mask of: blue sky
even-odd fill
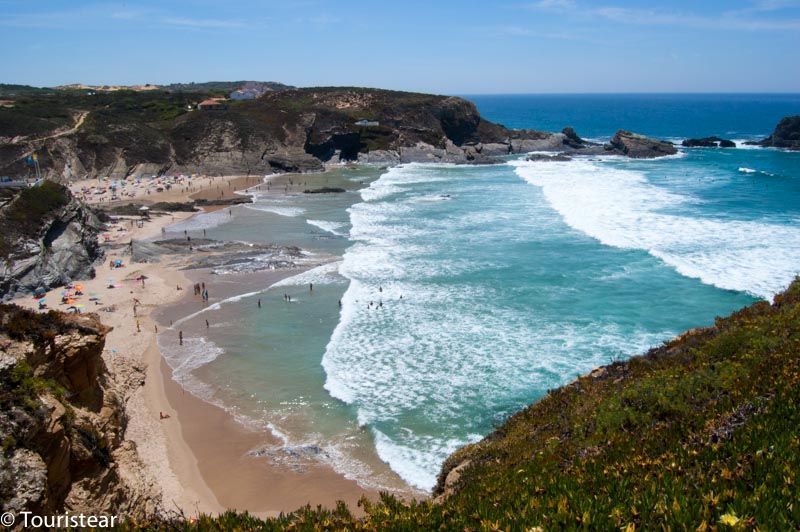
[[[98,2],[77,0],[63,1],[0,0],[0,82],[50,86],[64,83],[121,84],[247,79],[280,81],[295,85],[355,85],[456,94],[582,92],[800,92],[800,0],[729,0],[637,2],[623,0],[445,1],[282,0],[200,0],[189,2],[134,0]]]

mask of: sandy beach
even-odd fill
[[[249,454],[252,450],[280,443],[268,432],[251,430],[238,422],[227,412],[190,394],[171,378],[171,370],[162,357],[157,344],[157,332],[165,332],[170,318],[186,315],[186,308],[193,305],[192,280],[180,269],[189,260],[184,256],[169,256],[156,263],[128,264],[127,243],[131,240],[144,240],[159,235],[166,226],[189,218],[193,213],[176,212],[171,215],[154,216],[139,228],[133,219],[121,219],[104,243],[106,256],[94,279],[79,282],[83,295],[76,298],[86,312],[97,312],[103,323],[113,328],[107,337],[104,358],[113,379],[126,391],[126,409],[129,419],[125,438],[136,443],[145,471],[130,473],[144,475],[161,489],[164,509],[178,511],[188,516],[204,513],[216,513],[232,508],[262,515],[274,515],[296,509],[306,504],[331,506],[344,499],[354,511],[361,496],[375,497],[376,493],[367,491],[322,463],[301,472],[274,465],[264,458]],[[201,178],[181,188],[147,193],[145,187],[133,187],[126,202],[144,200],[151,202],[233,198],[236,191],[258,184],[259,176],[230,176],[214,178]],[[297,183],[291,176],[281,176],[271,185],[279,193],[300,187],[314,178],[303,175]],[[297,273],[294,269],[266,272],[263,281],[268,284]],[[46,297],[49,308],[65,310],[67,305],[58,304],[62,290],[54,289]],[[36,298],[23,298],[15,302],[30,308],[36,308]],[[88,195],[90,203],[109,205],[110,201]],[[122,260],[124,267],[111,269],[110,261]],[[89,183],[76,183],[73,188],[88,187]]]

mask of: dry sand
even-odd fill
[[[103,323],[114,328],[107,336],[104,358],[114,380],[133,374],[131,368],[146,366],[146,379],[127,399],[126,408],[129,420],[125,438],[135,442],[145,469],[142,473],[160,487],[165,509],[182,511],[187,517],[203,513],[216,514],[230,507],[261,515],[271,515],[296,509],[306,504],[333,506],[337,500],[344,500],[357,512],[356,502],[365,494],[372,499],[376,496],[322,464],[301,472],[274,465],[266,459],[248,455],[251,450],[278,443],[270,434],[246,428],[225,411],[186,392],[173,380],[157,346],[156,327],[165,328],[154,320],[153,312],[168,305],[191,299],[191,281],[179,269],[184,259],[166,259],[160,263],[130,264],[121,243],[157,236],[163,227],[190,217],[192,213],[176,213],[172,216],[155,217],[142,227],[121,223],[125,231],[111,232],[105,262],[98,266],[96,279],[81,282],[86,313],[113,307],[113,312],[97,312]],[[149,201],[188,201],[190,197],[213,199],[234,197],[235,190],[253,185],[260,177],[232,176],[196,181],[194,187],[141,195],[126,201],[145,198]],[[51,308],[66,308],[58,305],[61,290],[57,289],[48,294],[47,300]],[[280,176],[278,187],[301,188],[301,183],[290,184],[292,177]],[[126,262],[125,268],[111,270],[107,261],[119,258]],[[35,307],[35,299],[27,298],[15,301],[30,308]],[[92,293],[101,299],[99,306],[86,301]],[[122,287],[108,289],[109,277]],[[148,277],[144,285],[135,279],[141,275]],[[134,298],[140,301],[134,317]],[[296,272],[275,272],[288,275]],[[161,413],[170,416],[161,420]]]

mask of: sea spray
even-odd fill
[[[510,163],[521,177],[531,184],[541,187],[549,203],[560,213],[567,224],[607,245],[627,249],[641,249],[662,260],[683,275],[699,279],[705,283],[729,290],[743,291],[760,297],[769,298],[782,289],[794,278],[800,263],[800,227],[747,220],[729,220],[671,213],[698,199],[650,184],[644,172],[619,168],[601,160],[574,160],[569,162],[544,162],[514,161]]]

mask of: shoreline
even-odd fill
[[[158,335],[154,334],[145,355],[149,375],[142,390],[142,398],[153,420],[160,424],[167,464],[177,481],[178,490],[169,477],[162,485],[165,509],[176,508],[187,516],[203,513],[218,514],[229,509],[243,510],[262,517],[274,516],[296,510],[308,504],[334,507],[339,500],[344,500],[356,514],[361,512],[358,502],[363,496],[376,501],[378,492],[363,488],[356,482],[333,470],[330,465],[318,461],[304,472],[296,472],[287,467],[269,463],[265,457],[252,456],[251,452],[263,447],[280,447],[283,443],[267,430],[259,431],[244,425],[229,411],[192,393],[173,378],[173,372],[158,344]],[[208,189],[190,194],[187,199],[229,199],[248,194],[247,190],[261,187],[263,182],[253,183],[253,176],[232,177],[221,196],[213,197],[217,191]],[[186,306],[194,301],[187,289],[181,296],[159,307],[152,317],[154,324],[159,322],[160,334],[165,334],[167,316],[171,315],[174,320],[187,318]],[[246,277],[266,277],[260,286],[264,289],[278,281],[304,272],[304,268],[242,274]],[[304,186],[303,182],[293,182],[298,176],[294,174],[274,175],[277,195],[283,195],[287,190]],[[202,269],[179,273],[186,289],[203,276]],[[211,206],[174,223],[228,207]],[[239,294],[231,293],[211,300],[211,304]],[[171,417],[159,420],[162,412]]]
[[[377,492],[366,489],[321,462],[305,472],[297,472],[248,454],[254,448],[280,443],[273,434],[256,432],[237,421],[231,413],[186,391],[172,376],[172,372],[158,345],[156,326],[162,333],[164,327],[156,317],[166,308],[179,305],[191,299],[187,289],[194,281],[181,269],[187,261],[185,257],[165,257],[162,262],[129,264],[122,243],[132,239],[139,241],[158,237],[166,227],[227,206],[208,206],[197,212],[176,212],[154,217],[141,228],[136,228],[131,217],[130,228],[105,242],[106,253],[104,261],[96,265],[98,272],[94,279],[79,282],[87,293],[102,292],[102,304],[114,311],[97,313],[104,324],[111,326],[103,355],[112,381],[124,388],[125,411],[129,421],[124,438],[135,443],[141,464],[130,468],[127,474],[145,479],[161,495],[162,511],[176,511],[186,516],[195,516],[203,513],[215,515],[233,508],[265,517],[296,510],[308,504],[334,507],[337,501],[344,500],[354,513],[361,513],[358,502],[364,495],[375,501]],[[208,180],[208,186],[197,190],[175,190],[124,199],[117,203],[169,201],[190,201],[196,199],[226,199],[240,197],[249,189],[260,185],[262,176],[227,176]],[[325,175],[327,170],[316,174],[278,174],[273,184],[276,194],[302,191],[307,182]],[[119,270],[106,271],[108,259],[122,258],[127,266],[123,273],[131,289],[106,290],[105,278],[109,275],[120,277]],[[14,301],[22,306],[34,308],[35,300],[25,297]],[[274,270],[282,278],[296,275],[299,270]],[[140,275],[147,276],[147,287],[129,279]],[[141,302],[135,315],[131,302],[134,297]],[[109,206],[110,202],[93,201],[88,202],[98,207]],[[96,312],[99,308],[86,308],[85,312]],[[170,415],[168,419],[160,419],[160,413]]]
[[[148,400],[171,418],[160,421],[168,426],[184,455],[189,454],[193,459],[190,465],[178,460],[181,478],[203,483],[191,492],[196,499],[183,501],[199,508],[216,513],[229,509],[243,510],[264,517],[291,512],[308,504],[332,507],[340,500],[344,500],[352,510],[358,511],[357,504],[362,495],[374,500],[377,494],[344,477],[322,462],[314,462],[306,471],[300,472],[269,462],[266,457],[258,456],[252,452],[265,448],[280,449],[284,445],[282,441],[264,428],[247,427],[231,412],[194,394],[173,378],[173,371],[159,349],[155,346],[155,355],[161,360],[151,359],[149,366],[157,366],[162,386],[148,389]],[[184,318],[188,304],[192,303],[193,297],[187,294],[178,301],[161,309],[157,318],[164,326],[162,334],[166,334],[168,318]],[[260,284],[265,287],[300,273],[306,269],[291,269],[260,272]],[[181,327],[190,327],[193,319],[182,322]],[[192,280],[201,276],[193,274]],[[227,293],[221,300],[231,296]],[[183,337],[188,339],[192,333]]]

